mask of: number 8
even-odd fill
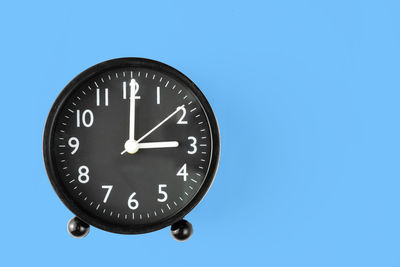
[[[86,166],[81,166],[80,168],[79,166],[78,173],[79,171],[78,181],[82,183],[87,183],[89,180],[89,168]]]

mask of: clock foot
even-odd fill
[[[73,217],[68,223],[67,225],[67,229],[70,235],[75,238],[82,238],[86,236],[89,233],[90,227],[89,225],[77,217]]]
[[[192,236],[193,232],[193,228],[191,223],[183,219],[171,225],[171,233],[174,238],[179,241],[185,241],[189,239]]]

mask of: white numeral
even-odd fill
[[[103,185],[102,188],[107,190],[106,194],[104,198],[103,203],[106,203],[113,187],[112,185]]]
[[[141,97],[137,95],[137,94],[139,90],[139,85],[136,81],[135,79],[131,79],[130,84],[129,82],[129,86],[134,88],[135,92],[135,99],[141,99]],[[123,99],[127,99],[127,84],[125,80],[123,83]]]
[[[100,106],[101,102],[101,95],[100,90],[98,87],[96,90],[96,105],[99,106]],[[108,106],[108,101],[109,95],[108,88],[106,88],[104,94],[105,94],[104,98],[105,106]]]
[[[128,200],[128,207],[133,210],[137,209],[139,206],[139,202],[135,199],[134,198],[134,197],[136,194],[134,191],[130,196]]]
[[[188,122],[183,120],[186,115],[186,110],[183,106],[182,111],[183,113],[181,117],[178,121],[177,124],[188,124]]]
[[[79,173],[78,180],[80,183],[87,183],[89,180],[89,169],[88,167],[83,165],[84,166],[80,166],[78,170]]]
[[[87,127],[91,127],[93,123],[94,119],[93,113],[91,110],[87,109],[88,110],[83,111],[82,116],[80,110],[77,110],[77,127],[80,127],[82,121],[83,126]]]
[[[75,154],[79,147],[79,142],[78,138],[74,137],[71,137],[70,139],[69,137],[68,144],[71,148],[74,148],[72,152],[71,153],[72,155]]]
[[[188,175],[186,166],[186,162],[177,173],[176,175],[179,176],[183,176],[183,180],[186,181],[187,181],[187,177]]]
[[[165,184],[159,184],[159,190],[158,188],[159,194],[163,196],[163,198],[158,198],[157,201],[160,202],[165,202],[167,200],[168,196],[166,192],[162,190],[164,189],[162,188],[166,188],[168,186]]]
[[[127,95],[126,97],[126,83],[124,80],[123,85],[123,99],[126,99]]]
[[[197,139],[195,137],[191,136],[190,137],[189,135],[188,140],[192,140],[192,143],[189,145],[194,149],[190,151],[191,150],[188,150],[188,154],[195,154],[197,151],[197,145],[196,147]]]
[[[160,104],[160,88],[161,87],[157,86],[157,104]]]

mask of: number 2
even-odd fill
[[[178,121],[177,124],[188,124],[188,122],[183,120],[185,118],[186,114],[186,109],[184,108],[182,108],[182,111],[183,113],[181,117]]]

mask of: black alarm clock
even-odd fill
[[[139,234],[151,232],[170,226],[173,236],[179,240],[187,240],[192,234],[192,225],[183,218],[203,199],[212,183],[218,167],[220,151],[220,139],[218,125],[210,104],[196,85],[182,73],[167,65],[156,61],[142,58],[119,58],[100,63],[84,71],[71,81],[62,91],[51,108],[44,130],[43,147],[45,165],[50,182],[60,199],[76,216],[68,222],[68,232],[75,237],[85,237],[89,231],[90,225],[110,232],[122,234]]]

